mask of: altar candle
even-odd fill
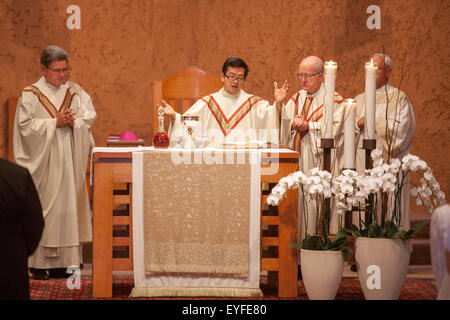
[[[344,102],[344,115],[345,119],[344,126],[344,168],[349,169],[355,169],[355,110],[354,108],[356,104],[356,100],[352,99],[346,99]]]
[[[366,74],[365,81],[366,110],[365,111],[365,126],[367,134],[367,139],[375,139],[375,115],[376,93],[376,79],[378,67],[377,63],[373,63],[373,58],[370,62],[366,62],[365,67]]]
[[[337,68],[337,62],[331,61],[326,61],[324,68],[324,82],[326,93],[324,100],[325,111],[325,138],[333,138],[333,114],[335,94],[335,83]]]

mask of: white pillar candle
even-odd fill
[[[355,111],[354,109],[356,104],[356,100],[352,99],[346,99],[344,102],[344,115],[345,119],[344,126],[344,168],[349,169],[355,169]]]
[[[375,139],[375,115],[376,93],[376,79],[378,67],[376,62],[375,64],[372,59],[370,62],[366,62],[365,67],[366,76],[365,79],[365,94],[366,98],[365,115],[365,126],[367,134],[367,139]]]
[[[325,132],[324,137],[330,139],[328,138],[333,138],[333,119],[335,92],[335,82],[337,70],[337,62],[331,61],[326,61],[324,67],[324,82],[326,93],[324,100],[324,106]]]

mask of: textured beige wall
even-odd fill
[[[121,133],[130,128],[150,144],[152,132],[152,80],[167,78],[192,64],[218,77],[223,61],[230,55],[240,55],[249,65],[251,70],[246,85],[246,90],[272,101],[273,80],[289,80],[292,94],[298,86],[295,76],[298,62],[305,56],[313,54],[338,61],[338,75],[336,89],[345,97],[352,97],[364,90],[364,63],[371,53],[385,50],[393,58],[394,70],[391,83],[402,88],[409,95],[415,110],[417,125],[412,152],[420,156],[431,165],[444,191],[449,195],[449,104],[450,2],[445,0],[409,1],[361,0],[357,1],[243,0],[156,0],[152,1],[130,0],[0,0],[0,104],[3,108],[8,97],[18,95],[24,86],[36,81],[40,75],[39,54],[47,44],[58,44],[70,52],[73,66],[72,79],[82,85],[91,95],[98,114],[93,134],[98,145],[104,145],[108,133]],[[366,25],[366,8],[372,4],[380,5],[382,18],[380,30],[367,30]],[[68,16],[65,9],[73,3],[81,7],[81,30],[68,30],[65,22]],[[0,114],[0,156],[7,156],[7,133],[6,111]]]

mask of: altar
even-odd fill
[[[150,296],[180,296],[257,297],[262,295],[259,286],[261,269],[268,271],[270,281],[277,286],[279,297],[297,297],[297,250],[288,244],[297,241],[297,194],[294,190],[279,208],[267,208],[265,200],[269,192],[260,189],[262,184],[274,186],[281,177],[298,170],[298,153],[285,149],[251,149],[243,150],[201,149],[189,151],[178,149],[159,150],[147,147],[131,148],[94,148],[93,155],[94,223],[93,256],[93,297],[112,297],[112,270],[134,270],[135,283],[131,297]],[[114,225],[128,225],[128,237],[114,237]],[[129,215],[115,216],[117,205],[128,204]],[[113,190],[116,183],[126,183],[127,196]],[[276,248],[277,256],[263,257],[266,248]],[[113,255],[114,248],[125,248],[129,255]],[[268,226],[275,232],[263,236],[263,229]]]

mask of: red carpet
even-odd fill
[[[30,295],[32,300],[99,300],[92,297],[92,279],[81,280],[80,285],[80,289],[68,289],[65,279],[52,279],[47,281],[33,280],[30,281]],[[399,300],[435,300],[437,296],[437,291],[433,279],[427,279],[407,278]],[[359,283],[358,278],[343,278],[340,285],[336,298],[336,300],[365,300]],[[113,279],[113,296],[112,300],[129,300],[128,296],[133,288],[134,282],[130,279]],[[264,284],[261,284],[261,288],[265,296],[260,300],[281,300],[276,295],[275,289],[268,287]],[[298,297],[290,300],[308,300],[302,280],[298,282],[299,290]],[[142,298],[137,300],[176,300],[176,298]],[[181,299],[186,300],[186,298]]]

